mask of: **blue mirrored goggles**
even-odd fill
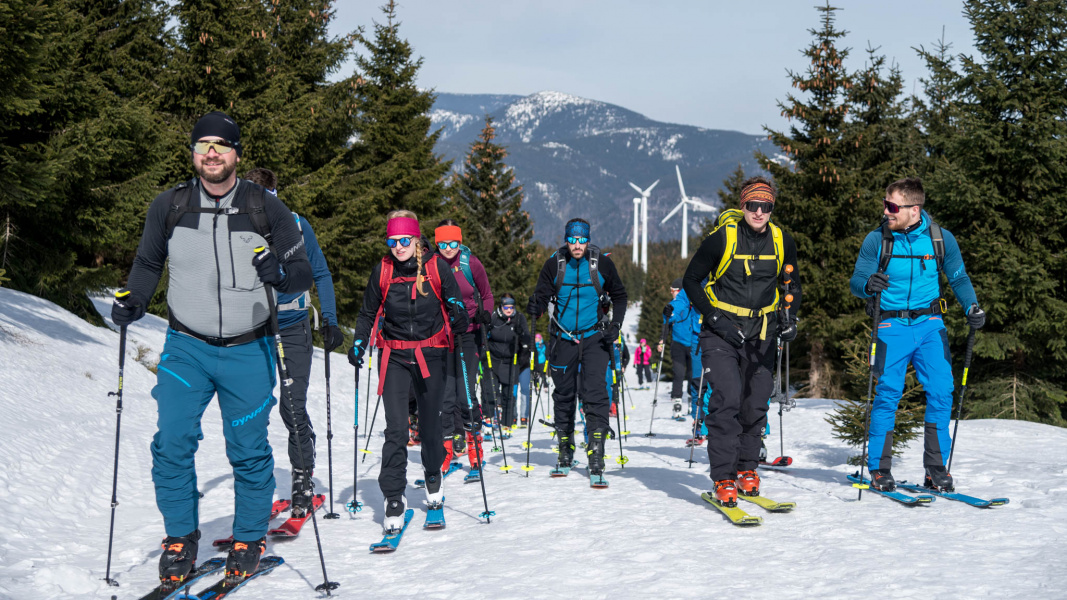
[[[455,241],[450,241],[448,242],[438,242],[437,245],[440,250],[449,249],[457,249],[461,242]]]
[[[567,243],[572,244],[585,244],[589,242],[589,237],[568,236],[566,239]]]
[[[395,248],[398,243],[403,247],[408,247],[411,243],[413,238],[412,236],[408,236],[397,239],[387,238],[386,243],[389,248]]]

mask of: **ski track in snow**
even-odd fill
[[[618,442],[609,446],[609,490],[592,490],[582,466],[564,480],[547,477],[555,458],[546,427],[534,429],[530,477],[522,472],[524,430],[506,443],[511,473],[501,473],[502,455],[491,453],[486,481],[490,508],[498,513],[488,525],[476,516],[483,510],[479,484],[463,484],[458,473],[446,480],[446,530],[424,531],[423,491],[409,488],[408,499],[416,514],[399,550],[393,555],[370,555],[367,546],[381,538],[382,497],[377,484],[384,418],[378,416],[368,458],[358,471],[363,512],[350,516],[343,507],[352,497],[352,377],[342,354],[332,356],[332,406],[335,521],[318,520],[330,580],[340,582],[337,598],[453,597],[536,598],[609,598],[734,596],[748,598],[874,597],[881,598],[1065,597],[1067,430],[1028,422],[983,420],[962,422],[953,471],[963,492],[983,497],[1009,496],[1011,505],[985,510],[942,499],[927,507],[906,507],[867,492],[860,503],[846,480],[848,448],[832,437],[824,418],[834,401],[803,399],[785,416],[786,450],[796,465],[788,470],[762,470],[764,495],[799,503],[793,514],[770,514],[753,505],[741,507],[764,518],[762,527],[738,529],[698,497],[709,486],[705,448],[697,448],[693,468],[687,466],[689,425],[670,420],[667,401],[656,407],[655,438],[647,438],[652,391],[633,392],[624,470],[616,462]],[[151,315],[129,328],[114,552],[111,573],[122,585],[115,589],[104,584],[115,430],[117,332],[87,324],[43,299],[0,288],[0,416],[5,426],[0,484],[8,525],[0,534],[0,598],[138,598],[154,586],[163,530],[151,485],[149,443],[155,429],[154,374],[134,360],[139,344],[159,354],[166,323]],[[233,500],[232,474],[225,459],[218,407],[212,402],[203,419],[205,436],[198,454],[202,540],[199,561],[216,555],[210,541],[230,534]],[[268,543],[268,553],[284,556],[287,564],[236,593],[239,598],[317,598],[322,575],[310,524],[298,539]],[[317,351],[308,402],[318,437],[317,491],[327,493],[327,451],[322,350]],[[288,496],[290,482],[284,425],[275,417],[270,424],[279,498]],[[898,479],[921,478],[921,447],[913,444],[893,470]],[[360,391],[360,444],[370,418],[364,413],[366,373]],[[418,452],[410,452],[408,481],[422,477]],[[771,456],[778,455],[778,417],[772,409]],[[633,332],[639,307],[631,307],[627,330]]]

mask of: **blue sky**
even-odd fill
[[[657,120],[760,134],[764,125],[779,129],[786,125],[775,104],[790,91],[786,70],[805,70],[808,61],[799,53],[811,40],[809,29],[821,26],[815,0],[766,0],[761,2],[597,0],[398,0],[401,34],[425,60],[418,84],[441,92],[529,94],[544,90],[554,90],[623,106]],[[862,67],[869,43],[901,67],[909,93],[927,70],[912,48],[931,45],[944,34],[954,53],[974,54],[972,35],[960,1],[934,0],[837,0],[837,28],[850,31],[843,44],[853,50],[846,65],[853,69]],[[386,0],[345,0],[338,2],[331,32],[339,36],[363,25],[371,33],[373,20],[384,21],[379,8]],[[340,75],[352,72],[350,63]]]

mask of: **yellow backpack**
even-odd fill
[[[775,254],[771,255],[746,255],[736,254],[738,234],[737,229],[739,223],[743,218],[743,212],[739,209],[729,209],[722,212],[717,221],[717,225],[712,234],[724,228],[726,237],[725,248],[721,260],[705,286],[705,292],[711,304],[715,307],[739,316],[748,317],[763,317],[763,324],[760,339],[766,339],[767,315],[774,312],[779,302],[779,292],[776,285],[774,303],[760,308],[740,307],[729,304],[717,299],[712,289],[715,282],[723,276],[734,259],[743,260],[746,274],[751,275],[750,261],[771,260],[776,261],[776,273],[780,274],[784,263],[784,254],[783,231],[775,224],[769,221]]]

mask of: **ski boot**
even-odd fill
[[[926,473],[923,486],[925,487],[938,490],[944,492],[954,492],[954,482],[952,477],[944,466],[926,467]]]
[[[715,481],[714,498],[723,506],[733,508],[737,506],[737,489],[734,480],[719,480]]]
[[[765,444],[761,442],[761,447],[759,452],[758,459],[760,463],[764,463],[768,462],[768,453]]]
[[[418,422],[418,415],[409,415],[409,435],[408,446],[414,446],[421,443]]]
[[[466,450],[466,442],[465,437],[463,433],[457,433],[452,436],[452,449],[456,456],[464,453]]]
[[[755,470],[739,471],[736,482],[739,494],[751,497],[759,496],[760,477]]]
[[[443,490],[443,478],[440,472],[433,474],[425,474],[425,487],[426,501],[428,508],[433,509],[439,508],[443,506],[444,495]]]
[[[608,430],[602,430],[592,432],[588,446],[587,452],[589,471],[591,475],[599,475],[603,474],[605,467],[604,457],[605,451],[605,445],[609,435]]]
[[[169,536],[162,541],[163,552],[160,558],[159,566],[160,586],[161,590],[169,592],[179,588],[189,574],[194,570],[200,535],[201,531],[197,530],[184,536]]]
[[[520,423],[521,423],[520,427],[525,428],[528,426],[528,419],[524,417],[520,419]]]
[[[573,432],[559,435],[559,451],[557,465],[558,468],[570,468],[573,463],[573,456],[575,447],[572,442]]]
[[[449,468],[454,455],[453,450],[453,439],[449,437],[443,440],[443,445],[445,452],[445,454],[442,465],[442,473],[447,472]]]
[[[397,533],[402,530],[404,526],[406,506],[406,497],[403,495],[385,499],[385,517],[383,521],[384,534],[388,535],[393,533]],[[427,494],[429,486],[429,481],[427,484]]]
[[[312,479],[313,473],[309,471],[306,475],[301,469],[293,469],[291,473],[292,481],[291,510],[291,517],[296,518],[301,518],[305,517],[312,507],[314,492],[314,484]]]
[[[226,563],[224,583],[228,586],[237,584],[255,572],[266,547],[265,537],[258,540],[249,542],[234,541],[228,554]]]
[[[673,398],[673,411],[672,418],[678,419],[682,417],[682,404],[680,398]]]
[[[617,404],[613,402],[610,406],[609,412],[609,416],[612,417],[616,417],[618,414]]]
[[[466,444],[467,452],[471,469],[476,469],[480,470],[481,466],[478,454],[481,453],[483,460],[484,458],[484,450],[481,450],[481,445],[484,437],[480,434],[475,438],[469,431],[466,435]]]
[[[889,469],[870,470],[870,478],[871,480],[870,487],[876,490],[890,492],[896,490],[896,482]]]

